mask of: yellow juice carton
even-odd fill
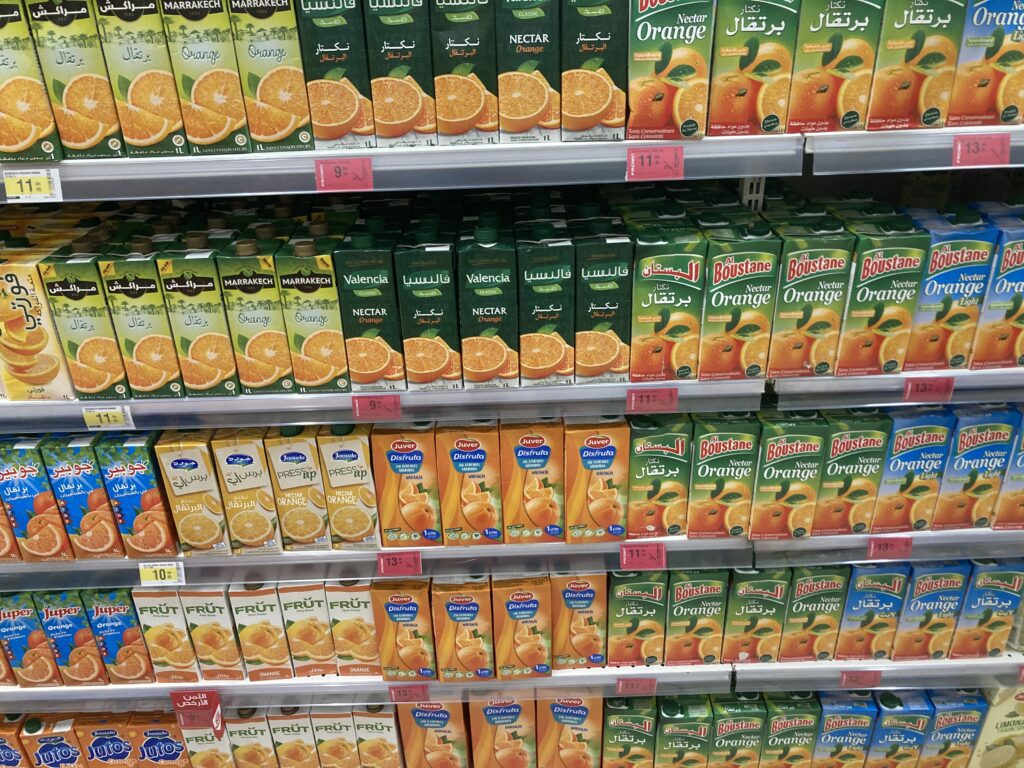
[[[503,544],[503,527],[501,515],[501,472],[498,424],[492,420],[481,420],[465,424],[439,425],[435,430],[438,483],[445,546]]]
[[[166,430],[155,445],[156,456],[161,468],[163,481],[183,554],[187,557],[212,555],[227,556],[231,554],[230,539],[226,528],[222,504],[209,445],[213,432],[209,430]]]
[[[525,677],[546,677],[551,675],[551,586],[549,576],[520,578],[494,579],[492,583],[492,596],[494,623],[495,662],[498,679],[503,680],[521,679]]]
[[[336,674],[335,651],[323,582],[290,582],[277,587],[286,629],[286,635],[292,658],[293,667],[297,677]]]
[[[325,497],[333,549],[376,549],[380,547],[377,503],[371,463],[370,441],[370,425],[331,424],[321,426],[316,438],[323,468]]]
[[[187,619],[176,591],[172,588],[140,588],[132,589],[132,597],[139,620],[144,640],[152,662],[157,683],[198,682],[201,676],[190,637]]]
[[[551,573],[551,595],[554,615],[552,648],[554,669],[573,669],[605,666],[607,659],[607,573],[600,573],[581,575],[575,574]]]
[[[218,429],[213,435],[210,446],[214,456],[233,554],[257,554],[281,551],[277,513],[266,455],[263,446],[263,439],[266,434],[266,428],[251,427],[247,428]]]
[[[183,588],[178,593],[185,616],[203,680],[245,680],[245,673],[234,628],[231,608],[228,601],[227,588],[222,586]]]
[[[563,425],[560,419],[547,418],[523,422],[501,420],[499,428],[501,462],[502,504],[506,543],[534,543],[560,541],[565,540],[563,479],[564,459],[564,436]]]
[[[608,666],[623,666],[658,665],[664,662],[668,576],[666,571],[616,572],[611,573],[608,601]]]
[[[989,710],[969,764],[969,768],[1016,768],[1024,758],[1024,686],[1012,686],[990,690],[986,694],[989,706]]]
[[[236,583],[230,586],[228,595],[248,679],[256,681],[292,678],[294,675],[285,633],[284,621],[277,591],[273,585]]]
[[[461,701],[448,702],[422,702],[414,704],[399,704],[397,708],[406,768],[431,768],[442,764],[448,768],[470,768],[470,758],[468,744],[468,735]]]
[[[401,745],[394,705],[374,705],[355,708],[352,713],[353,722],[355,729],[361,765],[401,766]]]
[[[275,707],[268,710],[267,719],[273,740],[278,763],[295,768],[317,768],[319,762],[315,738],[308,707]]]
[[[336,656],[337,672],[342,675],[377,675],[381,674],[379,649],[370,592],[371,580],[355,580],[351,581],[330,581],[324,584]]]
[[[578,544],[623,540],[626,534],[626,511],[629,474],[630,432],[628,424],[621,417],[603,417],[596,421],[592,418],[567,419],[565,430],[565,483],[567,544]]]
[[[354,724],[350,707],[311,707],[310,712],[310,719],[313,729],[320,764],[322,768],[359,768],[360,764]]]
[[[584,688],[567,696],[564,692],[537,690],[536,710],[538,742],[537,747],[538,765],[555,768],[599,768],[603,738],[603,701],[600,690]]]
[[[434,644],[429,597],[429,582],[425,580],[394,581],[374,582],[370,590],[375,624],[379,641],[380,662],[383,678],[387,681],[400,681],[431,680],[436,679]]]
[[[325,495],[316,437],[319,428],[315,426],[289,426],[270,429],[264,441],[271,468],[271,478],[281,527],[282,541],[286,551],[326,550],[331,548]]]
[[[488,577],[436,577],[432,580],[431,598],[439,680],[443,682],[462,682],[468,680],[494,679],[494,662],[491,627],[491,592]]]
[[[472,739],[473,768],[504,768],[509,765],[531,768],[537,766],[536,721],[535,701],[530,697],[514,698],[491,698],[483,696],[469,700],[468,706]]]
[[[418,422],[385,427],[374,427],[371,436],[371,441],[378,505],[381,515],[382,544],[385,548],[400,547],[442,546],[441,519],[438,495],[434,427],[433,422]]]
[[[225,730],[230,746],[235,765],[250,765],[254,768],[272,768],[277,765],[272,736],[264,708],[230,708],[224,711]]]

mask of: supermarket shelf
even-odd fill
[[[884,562],[883,558],[867,558],[868,540],[911,539],[911,553],[909,557],[898,556],[895,561],[973,558],[996,558],[1019,557],[1024,553],[1024,531],[994,531],[990,529],[960,529],[944,531],[929,531],[876,535],[830,536],[796,540],[754,542],[754,558],[757,567],[771,567],[817,565],[841,563]]]
[[[894,662],[889,660],[868,661],[795,662],[767,664],[735,664],[735,691],[740,692],[801,690],[822,691],[840,689],[843,685],[843,672],[877,672],[881,674],[880,682],[872,687],[878,689],[909,688],[966,688],[1011,686],[1018,685],[1018,677],[1024,664],[1024,654],[1008,653],[1002,657],[965,660],[939,660]]]
[[[814,175],[857,174],[953,169],[954,136],[990,133],[1011,133],[1010,166],[1024,166],[1024,127],[996,127],[947,128],[938,130],[916,130],[806,134],[806,151],[813,156],[812,166]]]

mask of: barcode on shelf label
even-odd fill
[[[117,406],[83,406],[82,410],[83,420],[87,429],[91,431],[118,430],[126,429],[131,430],[135,429],[130,407],[125,405]]]
[[[389,685],[388,688],[390,701],[394,703],[414,703],[429,701],[429,689],[427,684],[409,684],[407,685]]]
[[[666,570],[666,551],[665,544],[660,542],[629,542],[620,544],[620,568],[628,571],[661,570]]]
[[[374,187],[373,174],[373,160],[369,157],[352,158],[315,161],[315,172],[316,188],[318,192],[373,191]]]
[[[420,551],[410,550],[406,551],[380,552],[377,555],[377,575],[382,577],[399,576],[417,576],[422,575],[422,566]]]
[[[875,670],[850,670],[841,672],[840,683],[840,687],[844,689],[864,689],[876,687],[880,685],[882,677],[881,671]]]
[[[636,181],[678,180],[684,177],[684,150],[682,146],[650,146],[639,148],[627,147],[626,181]]]
[[[916,377],[905,380],[903,398],[904,402],[948,402],[951,398],[956,380],[952,377],[935,376],[933,377]]]
[[[151,586],[162,585],[171,586],[186,585],[183,563],[175,561],[167,562],[145,562],[139,563],[139,570],[140,584],[144,586]]]
[[[962,134],[953,136],[953,151],[952,166],[957,167],[967,167],[1009,165],[1010,155],[1011,136],[1009,132]]]
[[[402,416],[401,395],[353,395],[352,400],[352,411],[354,419],[367,420],[400,420]]]
[[[627,390],[627,398],[626,409],[628,414],[657,413],[676,413],[678,408],[678,389],[670,387],[662,388],[631,388]]]
[[[910,558],[912,553],[913,539],[909,537],[879,537],[870,537],[867,546],[867,557],[871,560],[905,560]]]
[[[651,696],[656,695],[657,683],[657,678],[627,677],[629,678],[617,678],[616,683],[616,695],[621,696]]]

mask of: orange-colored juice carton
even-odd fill
[[[1024,560],[1016,557],[1006,560],[973,560],[973,566],[949,654],[950,659],[982,658],[1001,655],[1007,650],[1010,633],[1024,593]]]
[[[38,448],[41,440],[37,438],[9,438],[0,441],[0,498],[22,559],[27,562],[73,560],[74,556],[59,507],[48,480],[45,466]],[[3,546],[5,550],[10,550],[12,541],[7,540]]]
[[[565,436],[565,454],[566,540],[569,545],[623,540],[626,534],[626,513],[629,476],[630,432],[628,424],[621,417],[603,417],[599,419],[566,419]]]
[[[585,688],[568,695],[563,691],[551,691],[537,690],[536,710],[538,739],[537,750],[538,765],[548,768],[597,768],[600,763],[603,738],[603,700],[600,690]]]
[[[443,546],[441,532],[441,518],[438,494],[434,425],[432,421],[373,428],[371,436],[372,453],[383,547]]]
[[[85,753],[73,729],[74,716],[67,713],[51,714],[29,715],[22,724],[19,739],[24,751],[32,765],[38,768],[88,768]]]
[[[22,746],[18,735],[25,718],[25,714],[2,714],[0,718],[0,760],[6,768],[28,768],[31,764]]]
[[[488,577],[434,577],[431,587],[431,597],[438,677],[441,682],[463,682],[469,680],[494,679],[494,660],[491,627],[491,592]]]
[[[52,649],[49,645],[36,611],[30,592],[0,594],[0,647],[19,686],[26,688],[62,685]]]
[[[607,658],[607,573],[599,573],[582,575],[574,574],[552,573],[550,577],[554,619],[552,647],[554,669],[573,669],[605,666]]]
[[[297,677],[316,676],[336,673],[335,651],[325,590],[322,582],[291,582],[279,585],[278,590],[294,671]]]
[[[448,546],[495,544],[503,544],[503,528],[501,510],[501,467],[499,449],[499,434],[497,422],[492,420],[482,420],[464,424],[438,425],[435,432],[438,482],[444,544]]]
[[[278,763],[295,768],[317,768],[319,764],[316,742],[308,707],[275,707],[268,710],[267,719],[271,732]]]
[[[397,766],[402,767],[402,749],[394,705],[374,705],[355,708],[352,713],[361,765]]]
[[[729,570],[673,570],[669,572],[665,649],[665,665],[689,665],[717,663],[721,661],[726,605],[729,592]]]
[[[564,470],[564,431],[561,419],[539,418],[528,422],[504,421],[500,423],[502,503],[505,541],[509,543],[534,543],[564,541],[565,535],[563,474]]]
[[[508,697],[492,698],[481,695],[479,699],[472,697],[468,704],[474,768],[504,768],[509,765],[524,768],[533,768],[538,765],[536,738],[537,734],[535,702],[532,697],[512,698]]]
[[[468,745],[469,740],[462,701],[448,702],[423,702],[412,704],[399,704],[397,708],[406,768],[431,768],[439,764],[452,768],[469,768],[471,762]]]
[[[174,714],[161,712],[155,713],[133,713],[128,718],[128,734],[133,746],[138,768],[157,768],[162,765],[166,765],[170,768],[190,768],[191,749],[187,746],[187,742]],[[204,765],[208,768],[215,768],[197,760],[196,765]]]
[[[203,680],[245,680],[245,673],[235,632],[231,608],[228,601],[227,588],[223,586],[182,588],[178,593],[185,615]]]
[[[74,725],[74,730],[79,742],[85,753],[89,768],[136,768],[138,762],[129,735],[129,716],[112,714],[76,715]]]
[[[381,675],[379,649],[373,611],[369,580],[326,582],[325,589],[336,657],[337,673],[343,675]]]
[[[321,768],[359,768],[360,764],[354,724],[350,706],[339,708],[334,707],[326,708],[311,707],[310,718],[314,733]]]
[[[370,590],[379,646],[381,670],[384,680],[391,681],[432,680],[436,678],[435,655],[429,597],[429,582],[425,580],[375,581]]]
[[[286,426],[269,429],[264,442],[271,469],[271,478],[280,522],[283,546],[286,551],[330,550],[331,538],[328,526],[327,509],[316,437],[319,428],[315,426]]]
[[[272,735],[264,708],[237,708],[224,710],[225,731],[231,748],[232,756],[236,766],[243,765],[255,768],[275,768],[277,764]]]
[[[152,662],[157,683],[196,682],[200,679],[199,669],[190,637],[186,618],[176,591],[172,588],[139,588],[132,589],[132,597],[140,623],[144,640]]]
[[[17,680],[5,654],[0,653],[0,686],[13,686],[17,685]]]
[[[334,424],[321,426],[317,435],[324,475],[324,487],[333,549],[376,549],[380,547],[377,503],[371,463],[370,440],[371,425],[366,424]]]
[[[615,667],[660,665],[664,660],[668,574],[665,570],[642,572],[615,572],[611,573],[608,600],[608,665]]]
[[[948,655],[970,575],[971,565],[969,561],[918,562],[912,564],[906,599],[896,632],[892,657],[894,661],[940,659]]]
[[[264,427],[219,429],[213,434],[210,446],[213,453],[233,555],[276,553],[282,550],[278,526],[278,518],[269,469],[262,441],[267,431]]]
[[[33,592],[33,598],[44,632],[56,658],[58,669],[65,686],[94,685],[106,685],[109,681],[85,609],[77,592],[65,590],[52,592]]]
[[[505,680],[551,676],[552,638],[551,582],[547,576],[521,578],[494,579],[492,583],[492,596],[494,623],[495,662],[498,679]]]
[[[284,621],[277,591],[273,585],[259,583],[251,584],[237,583],[230,586],[228,594],[247,675],[250,680],[288,679],[294,676],[285,633]]]

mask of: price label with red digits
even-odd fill
[[[1009,165],[1010,155],[1011,136],[1009,132],[998,133],[983,133],[954,135],[952,165],[956,167],[969,167]]]
[[[850,670],[841,672],[840,683],[840,687],[844,689],[864,689],[878,687],[881,683],[882,675],[881,671],[875,670]]]
[[[657,683],[657,678],[617,678],[616,683],[616,695],[621,696],[651,696],[656,695]]]
[[[370,191],[374,190],[373,171],[373,162],[371,157],[359,157],[340,159],[315,161],[315,172],[316,188],[318,192],[343,192]]]
[[[867,558],[873,560],[905,560],[910,558],[912,551],[913,539],[909,537],[880,537],[869,537],[867,548]]]
[[[676,413],[678,408],[678,389],[671,387],[663,388],[632,388],[627,390],[627,399],[626,408],[628,414],[655,413]]]
[[[354,419],[377,421],[400,420],[402,416],[401,395],[352,395],[352,410]]]
[[[382,577],[399,576],[417,576],[422,575],[422,565],[420,552],[415,550],[402,551],[397,550],[389,552],[378,552],[377,557],[377,574]]]
[[[626,181],[636,181],[678,180],[683,178],[684,170],[684,150],[682,146],[647,146],[638,148],[627,147]]]
[[[427,684],[408,684],[406,685],[389,685],[388,688],[390,701],[394,703],[414,703],[429,701],[429,689]]]
[[[903,398],[904,402],[914,402],[918,403],[925,402],[948,402],[951,398],[955,384],[955,378],[946,376],[930,376],[928,377],[913,377],[905,380]]]
[[[666,570],[666,551],[665,544],[660,542],[625,542],[620,545],[620,566],[623,570],[632,571],[655,570]]]

